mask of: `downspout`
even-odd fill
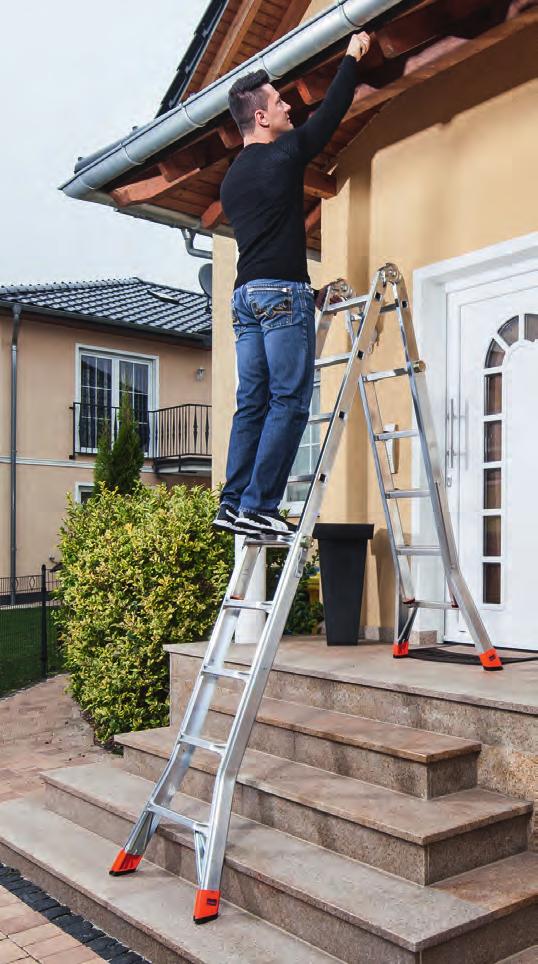
[[[186,251],[191,256],[211,261],[213,257],[212,251],[205,249],[195,247],[196,231],[184,227],[180,229],[185,242]]]
[[[17,567],[16,563],[17,545],[17,520],[16,516],[17,504],[17,498],[16,485],[17,481],[16,470],[17,446],[17,383],[18,341],[22,305],[14,304],[12,308],[13,320],[11,347],[11,435],[10,458],[10,596],[11,604],[14,605],[16,600],[16,583]]]

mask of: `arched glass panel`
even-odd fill
[[[505,352],[500,346],[496,340],[492,340],[489,347],[486,357],[485,368],[492,368],[502,366],[504,360]]]
[[[534,341],[538,340],[538,314],[525,314],[525,324],[524,328],[525,332],[525,338],[529,341]]]
[[[514,344],[519,338],[519,316],[515,316],[506,322],[499,328],[498,333],[508,345]]]

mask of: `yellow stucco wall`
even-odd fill
[[[48,563],[50,555],[57,557],[57,532],[65,507],[66,492],[74,493],[76,484],[93,482],[93,456],[78,456],[72,461],[72,413],[69,408],[76,396],[76,345],[158,357],[158,388],[157,407],[162,408],[190,402],[211,403],[211,352],[165,342],[161,339],[96,330],[93,326],[77,327],[49,323],[42,319],[37,320],[23,313],[19,339],[18,378],[18,458],[24,460],[17,465],[17,570],[19,574],[37,572],[42,562]],[[12,323],[10,314],[0,315],[0,576],[9,575],[10,466],[7,461],[10,453],[10,352]],[[159,481],[152,471],[143,471],[142,480],[148,485]],[[195,372],[200,366],[206,373],[203,381],[196,381]],[[152,469],[148,459],[144,469]],[[27,464],[45,461],[53,464]]]
[[[412,297],[412,272],[420,267],[534,231],[538,222],[538,202],[535,188],[538,139],[538,87],[536,63],[538,28],[527,28],[488,50],[405,93],[386,106],[341,156],[338,168],[339,194],[322,205],[322,263],[315,268],[314,284],[344,275],[360,293],[367,290],[375,268],[389,260],[397,262],[404,274]],[[382,627],[384,635],[390,635],[393,616],[393,575],[379,495],[360,408],[357,404],[333,473],[323,510],[325,521],[374,522],[377,531],[369,553],[363,621],[368,627]],[[215,322],[213,394],[215,410],[214,479],[222,480],[229,429],[234,407],[234,358],[228,303],[233,283],[235,256],[233,241],[215,238]],[[404,386],[394,387],[394,381],[384,392],[384,419],[408,426],[410,415]],[[376,369],[398,364],[398,343],[387,325],[374,356]],[[322,383],[322,409],[329,408],[341,373],[329,368]],[[410,450],[400,444],[400,486],[409,481]],[[346,350],[346,336],[335,327],[326,346],[329,352]],[[312,3],[308,17],[327,4]]]

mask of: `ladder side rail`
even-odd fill
[[[353,341],[346,368],[334,405],[332,417],[323,441],[310,488],[303,509],[300,522],[301,531],[311,534],[316,523],[324,492],[340,441],[365,363],[365,359],[374,343],[377,331],[377,326],[384,295],[385,288],[382,271],[378,271],[374,277],[366,302],[362,322]]]
[[[361,377],[359,387],[376,474],[385,518],[396,579],[396,595],[406,601],[414,601],[415,593],[409,557],[399,556],[396,546],[404,543],[404,535],[398,502],[394,500],[389,501],[384,493],[394,488],[392,475],[389,463],[386,443],[383,443],[383,452],[384,458],[382,462],[375,437],[382,428],[382,423],[375,386]]]
[[[423,460],[430,490],[434,520],[442,556],[448,587],[463,615],[476,648],[484,655],[492,650],[491,640],[461,571],[449,509],[426,380],[424,372],[416,373],[413,363],[418,352],[404,279],[399,278],[393,285],[396,297],[397,311],[408,367],[413,404],[420,440]]]
[[[204,871],[200,884],[201,891],[215,891],[219,890],[234,792],[237,777],[276,654],[289,612],[304,566],[308,550],[309,540],[298,535],[288,554],[275,595],[272,611],[268,617],[252,663],[251,678],[243,693],[228,736],[227,746],[215,778],[206,845]]]
[[[204,674],[204,668],[207,663],[219,664],[223,662],[234,635],[240,610],[226,609],[223,601],[188,702],[178,734],[173,752],[168,764],[154,789],[151,801],[166,806],[177,791],[192,757],[195,747],[186,745],[180,758],[177,752],[185,733],[195,737],[200,736],[219,678]],[[244,594],[257,561],[260,548],[252,546],[243,546],[228,585],[225,599],[232,594]]]
[[[166,808],[178,791],[196,747],[182,744],[181,739],[183,733],[192,731],[192,735],[199,735],[204,724],[217,682],[216,677],[205,677],[202,668],[206,661],[224,656],[235,632],[236,624],[235,613],[224,608],[222,603],[204,659],[195,681],[173,749],[159,779],[155,784],[141,813],[129,836],[124,849],[129,853],[143,854],[160,821],[158,814],[152,813],[150,807],[155,804]],[[227,596],[230,590],[244,592],[254,568],[260,550],[256,547],[244,546],[235,566],[228,585]]]

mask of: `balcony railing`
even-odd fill
[[[153,460],[157,472],[185,472],[193,474],[209,474],[211,463],[211,405],[190,403],[141,413],[134,412],[134,418],[146,458]],[[119,407],[106,408],[75,401],[72,406],[73,418],[72,459],[81,454],[94,455],[97,451],[100,435],[108,422],[112,441],[117,437],[119,426]]]

